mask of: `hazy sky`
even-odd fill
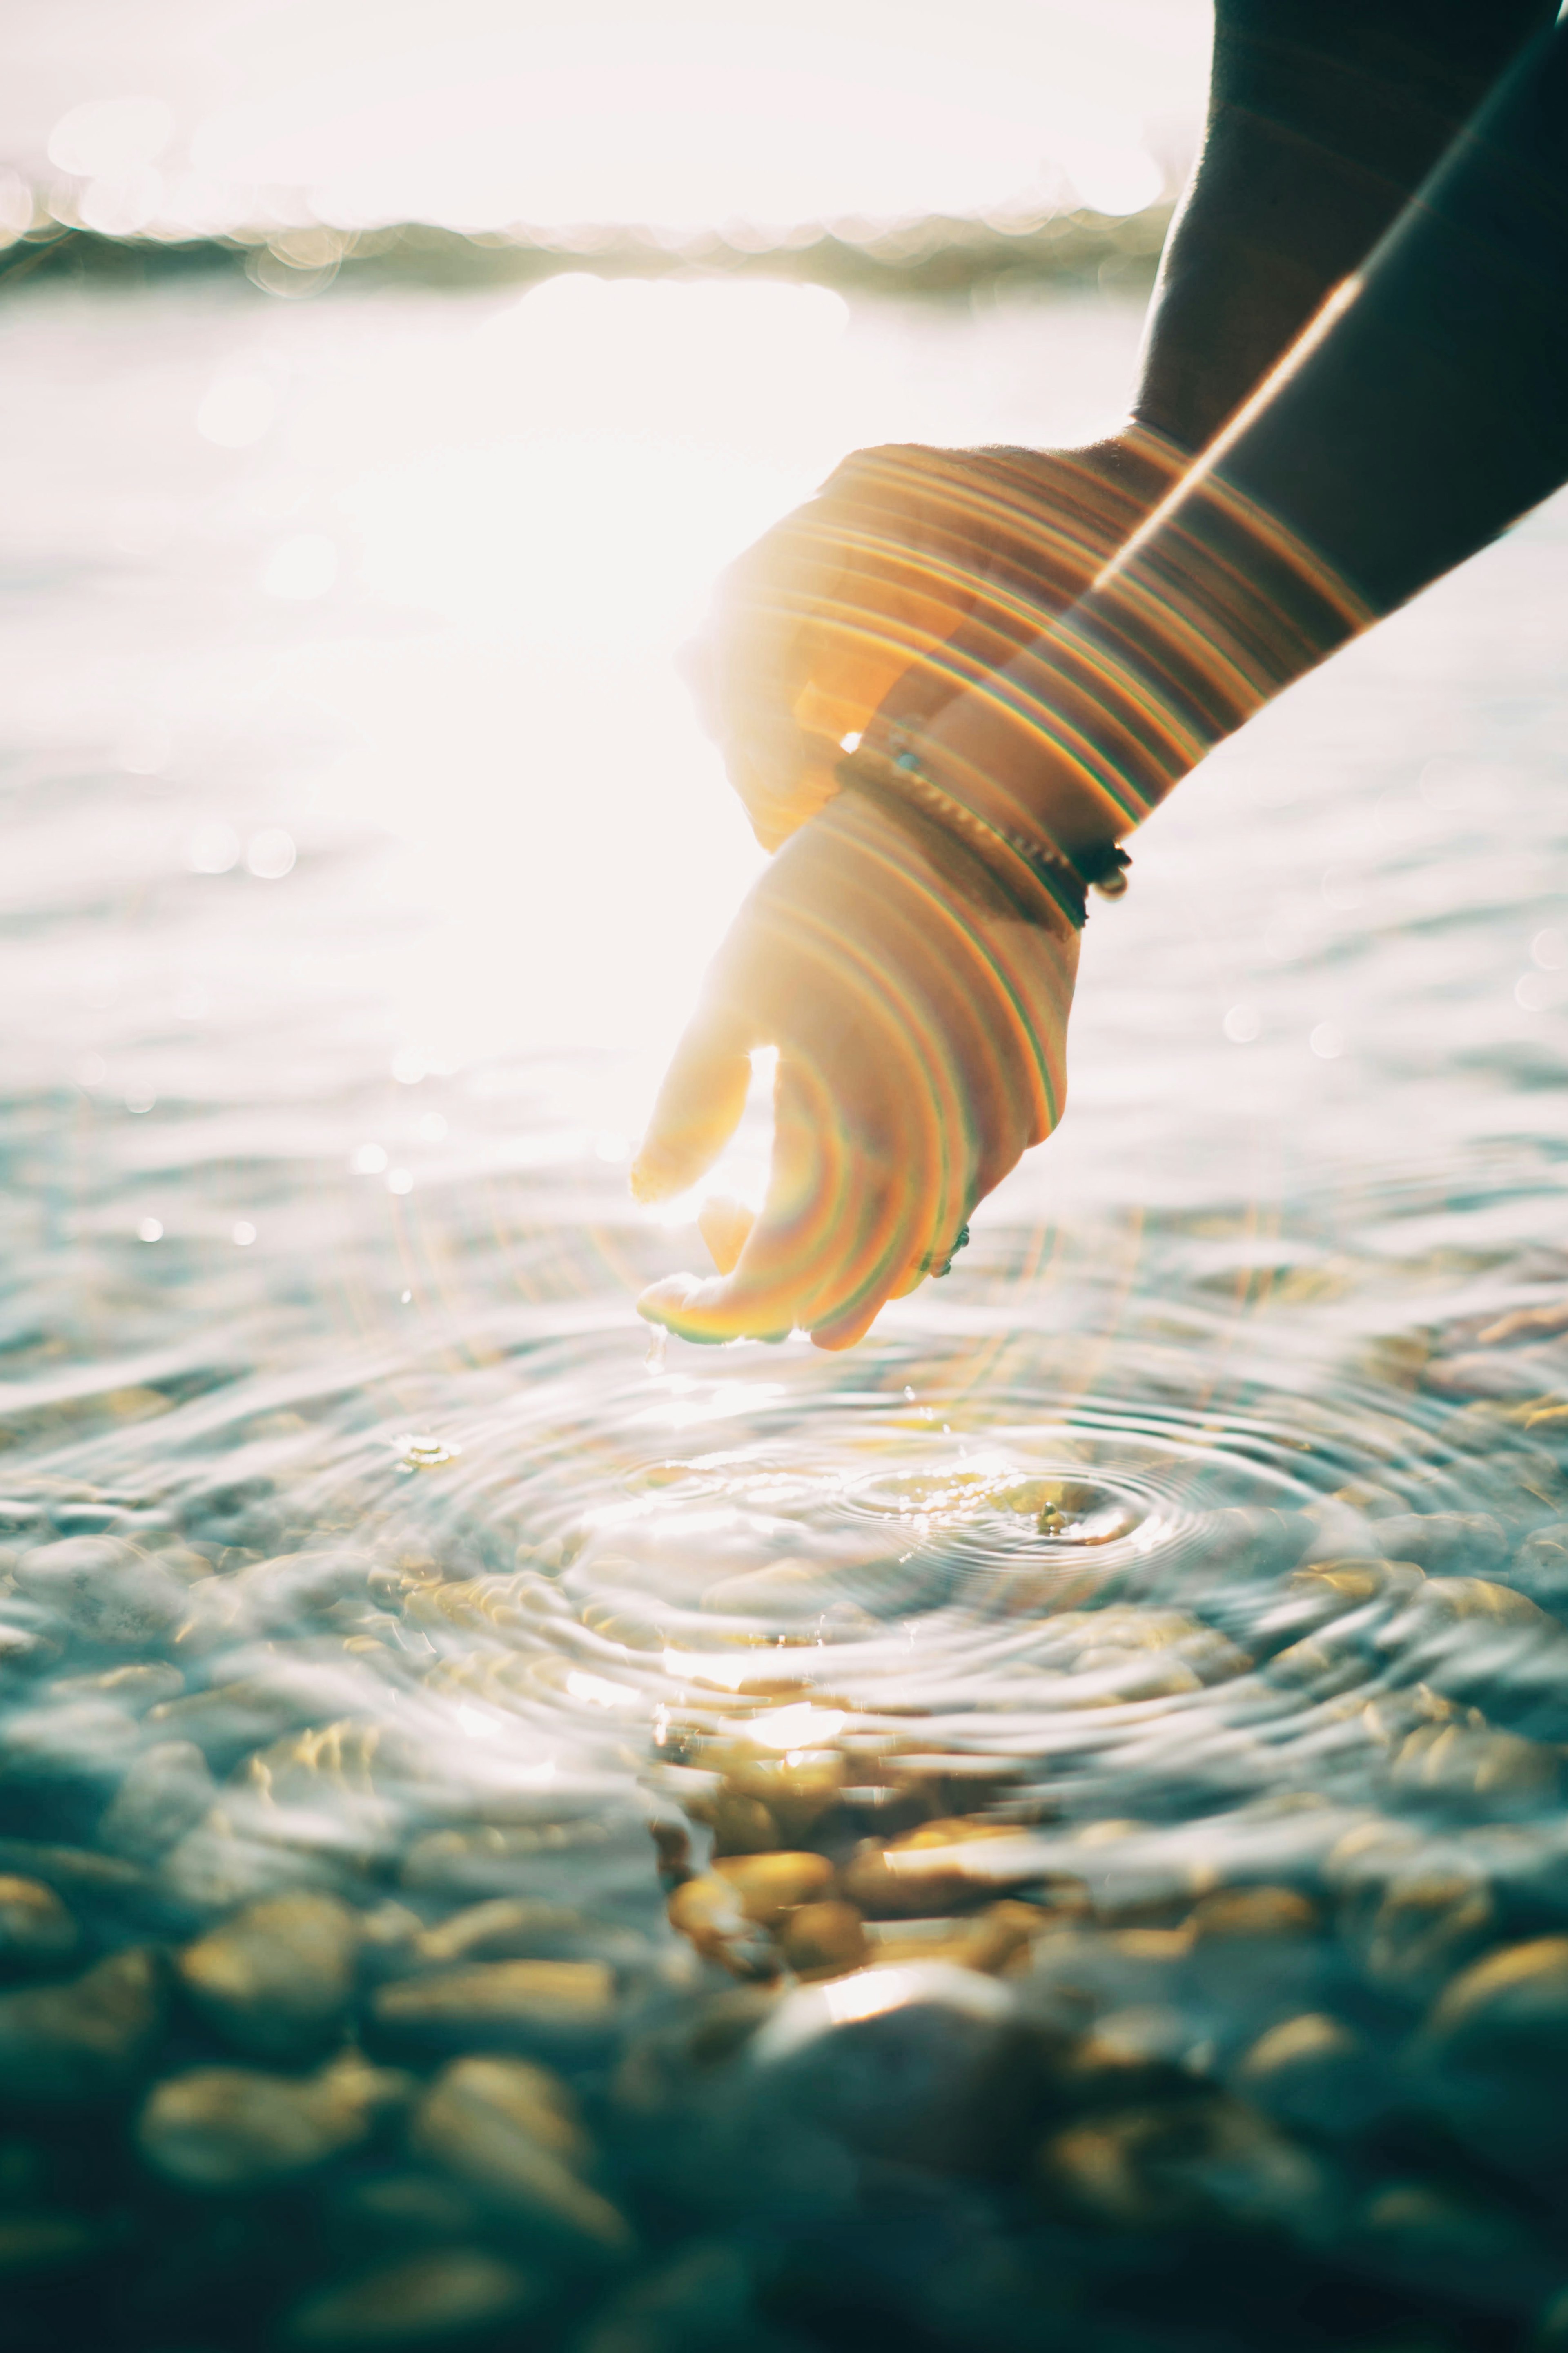
[[[130,163],[174,181],[193,169],[205,183],[307,187],[348,218],[415,213],[459,220],[791,221],[858,211],[877,216],[1007,205],[1065,173],[1087,200],[1126,210],[1151,194],[1140,146],[1178,144],[1201,112],[1209,33],[1208,0],[0,0],[0,160],[37,174],[60,119],[85,101],[161,99],[167,136]],[[105,169],[123,175],[129,164],[110,141]]]

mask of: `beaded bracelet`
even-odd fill
[[[1108,843],[1071,856],[1047,841],[1028,839],[980,816],[931,778],[901,730],[892,739],[895,748],[886,752],[862,744],[838,763],[835,772],[839,785],[890,807],[897,814],[922,817],[936,831],[957,838],[1016,913],[1028,922],[1049,924],[1040,900],[1080,931],[1088,919],[1087,892],[1091,887],[1107,898],[1125,892],[1130,859],[1118,844]]]

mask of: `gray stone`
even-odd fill
[[[310,2353],[374,2353],[375,2349],[441,2344],[517,2318],[539,2301],[540,2289],[526,2273],[477,2248],[454,2247],[436,2250],[382,2265],[305,2298],[289,2313],[283,2330],[284,2343]]]
[[[165,2010],[165,1972],[156,1954],[134,1947],[106,1958],[72,1982],[0,1994],[0,2094],[21,2105],[84,2105],[116,2096],[135,2083],[161,2031]]]
[[[218,1793],[202,1751],[189,1741],[159,1741],[133,1759],[99,1826],[100,1841],[118,1852],[142,1861],[155,1861],[208,1812]]]
[[[747,2046],[744,2063],[749,2093],[747,2146],[752,2160],[776,2171],[787,2195],[837,2201],[849,2191],[858,2160],[868,2156],[960,2172],[1004,2164],[1037,2088],[1034,2038],[1022,2022],[1013,1994],[995,1979],[945,1962],[926,1961],[889,1968],[875,1967],[785,1993]]]
[[[18,1591],[47,1608],[74,1634],[95,1644],[112,1649],[137,1649],[166,1637],[184,1611],[186,1589],[166,1570],[127,1543],[110,1537],[79,1536],[33,1547],[23,1555],[15,1572]]]
[[[1430,1576],[1492,1576],[1508,1558],[1510,1542],[1501,1524],[1489,1514],[1450,1512],[1426,1514],[1396,1513],[1371,1522],[1371,1534],[1379,1552],[1387,1559],[1413,1562]]]
[[[1510,1574],[1510,1581],[1544,1609],[1560,1620],[1568,1618],[1568,1521],[1535,1530],[1517,1550]]]
[[[182,1951],[175,1966],[187,1996],[228,2042],[249,2055],[288,2061],[310,2058],[330,2046],[340,2036],[353,1989],[359,1917],[346,1904],[326,1893],[297,1892],[257,1901]]]
[[[619,2211],[581,2178],[579,2169],[593,2154],[569,2092],[560,2079],[535,2066],[507,2058],[470,2057],[450,2064],[429,2088],[413,2119],[409,2144],[416,2154],[437,2163],[522,2220],[551,2242],[598,2254],[625,2253],[631,2245],[631,2229]]]
[[[211,2191],[248,2190],[306,2172],[363,2144],[385,2109],[403,2104],[413,2086],[403,2074],[373,2067],[351,2052],[313,2076],[300,2079],[234,2067],[205,2067],[167,2079],[153,2089],[139,2118],[136,2139],[152,2168],[184,2187]]]

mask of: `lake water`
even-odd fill
[[[1088,932],[1065,1128],[979,1211],[972,1250],[844,1357],[795,1345],[654,1352],[630,1303],[655,1274],[703,1262],[691,1213],[635,1210],[625,1172],[665,1050],[757,856],[669,669],[718,565],[864,439],[1064,440],[1113,416],[1140,326],[1129,299],[1003,290],[973,308],[854,307],[815,289],[563,280],[520,298],[342,291],[292,304],[226,281],[113,298],[37,286],[0,313],[5,1288],[0,1413],[0,2275],[22,2344],[176,2353],[496,2344],[616,2353],[1051,2346],[1068,2353],[1560,2345],[1568,2332],[1568,1318],[1565,511],[1552,507],[1258,721],[1145,829],[1130,896]],[[718,1181],[754,1185],[766,1141],[758,1112]]]

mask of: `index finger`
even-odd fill
[[[803,1328],[823,1347],[847,1347],[861,1337],[887,1300],[907,1288],[943,1218],[961,1224],[905,1122],[880,1143],[858,1123],[853,1130],[827,1092],[782,1064],[776,1092],[774,1150],[767,1200],[730,1273],[705,1279],[679,1274],[652,1286],[638,1301],[639,1312],[689,1339],[714,1343],[746,1337],[777,1340]]]

